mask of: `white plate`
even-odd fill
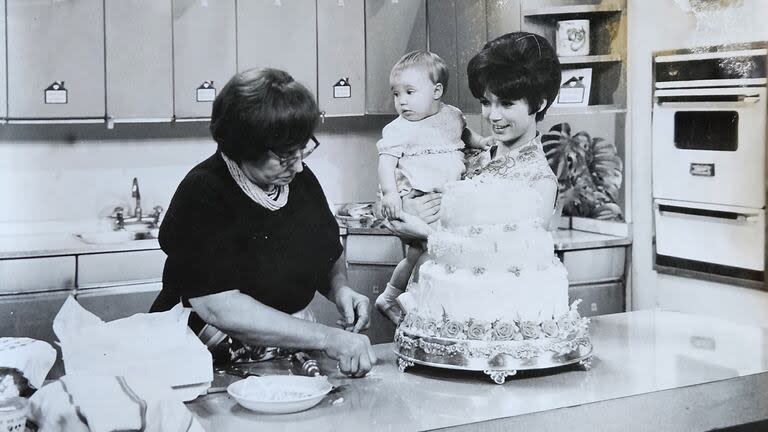
[[[310,377],[294,375],[274,375],[257,377],[252,376],[229,385],[227,391],[239,404],[246,408],[257,412],[275,414],[291,413],[306,410],[318,404],[333,387],[324,376],[316,377]]]

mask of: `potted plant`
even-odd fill
[[[558,205],[562,207],[563,216],[582,217],[613,221],[623,221],[621,209],[617,203],[623,176],[623,163],[618,155],[615,145],[600,137],[592,137],[589,133],[582,131],[572,135],[570,124],[561,123],[552,127],[542,138],[543,147],[549,163],[559,182]]]

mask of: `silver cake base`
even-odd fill
[[[439,368],[472,371],[482,371],[498,384],[504,384],[506,377],[515,375],[518,371],[554,368],[578,363],[584,370],[589,370],[591,366],[592,344],[587,334],[575,335],[566,339],[555,339],[528,341],[491,342],[468,340],[460,340],[420,336],[398,329],[395,336],[395,352],[399,369],[402,373],[409,367],[416,364]]]

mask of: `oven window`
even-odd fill
[[[739,116],[737,111],[679,111],[675,113],[674,126],[674,138],[675,146],[680,149],[691,150],[736,151],[738,147],[738,124]]]

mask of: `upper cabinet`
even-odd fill
[[[317,95],[317,31],[316,2],[304,0],[249,0],[237,2],[237,67],[239,71],[256,67],[272,67],[285,70]]]
[[[480,107],[478,102],[470,92],[467,80],[466,68],[469,61],[482,47],[487,40],[486,3],[470,0],[428,0],[429,42],[430,51],[439,55],[446,63],[449,69],[449,81],[443,101],[459,108],[465,113],[480,113]]]
[[[587,71],[590,79],[584,79],[582,83],[589,86],[587,90],[588,100],[585,106],[564,109],[568,111],[587,112],[626,111],[627,39],[627,23],[626,0],[521,0],[521,29],[544,35],[556,48],[566,77],[570,70]],[[561,111],[562,107],[554,107],[553,112]]]
[[[318,86],[317,93],[320,110],[327,116],[364,115],[365,111],[365,95],[366,91],[365,72],[365,7],[364,0],[317,0],[317,60]]]
[[[390,71],[392,67],[405,53],[420,49],[427,49],[427,27],[426,0],[411,0],[394,2],[381,0],[366,1],[365,17],[366,33],[365,37],[366,45],[366,112],[373,114],[394,114],[395,110],[389,80]]]
[[[174,75],[173,94],[175,103],[174,114],[177,119],[210,117],[211,113],[212,103],[217,93],[237,71],[236,58],[236,0],[173,0],[173,51]],[[242,25],[251,26],[246,20]],[[257,3],[249,1],[240,3]]]
[[[6,59],[6,23],[5,14],[0,14],[0,119],[3,119],[7,117],[7,72],[6,68],[7,64]],[[5,0],[0,0],[0,9],[5,10],[6,3]]]
[[[106,57],[106,116],[117,122],[126,121],[169,121],[173,114],[173,79],[171,17],[171,3],[167,1],[147,0],[106,0],[104,4]]]
[[[55,1],[7,0],[8,108],[8,117],[12,119],[39,118],[105,118],[104,10],[104,0]]]

